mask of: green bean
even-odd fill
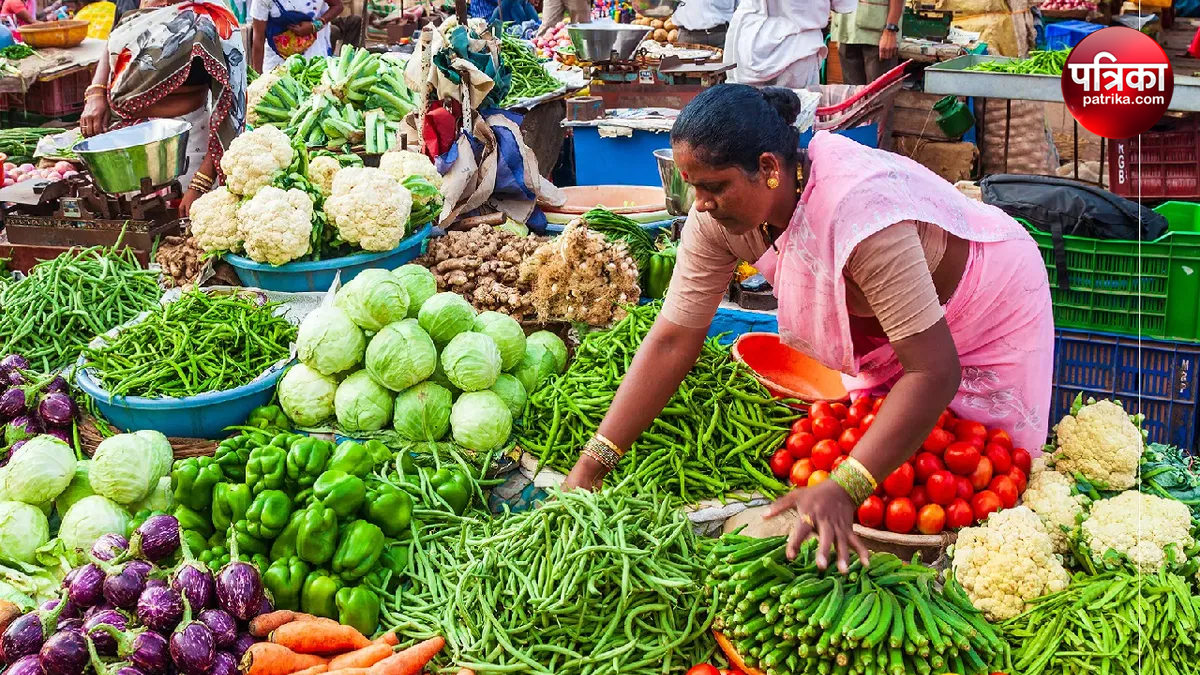
[[[509,107],[520,101],[533,98],[554,92],[564,88],[562,84],[548,72],[532,48],[523,41],[505,32],[501,32],[500,45],[500,54],[501,64],[511,72],[512,78],[510,89],[501,103],[501,107]]]

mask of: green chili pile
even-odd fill
[[[162,294],[156,280],[157,273],[141,268],[132,250],[95,247],[71,251],[38,264],[20,281],[0,286],[0,354],[21,353],[44,373],[73,364],[81,351],[94,337],[130,320],[156,305]]]
[[[1051,51],[1031,51],[1028,58],[1007,60],[981,62],[965,69],[971,71],[979,71],[1012,74],[1047,75],[1061,76],[1070,49]]]
[[[479,675],[526,673],[542,675],[640,675],[682,673],[695,664],[705,662],[715,651],[702,584],[705,574],[702,550],[688,520],[657,496],[631,497],[619,485],[596,493],[554,491],[553,498],[531,511],[478,520],[417,508],[413,520],[425,523],[421,530],[414,525],[406,576],[413,581],[383,603],[382,623],[407,640],[443,636],[448,646],[435,662],[443,674],[467,667]]]
[[[273,365],[289,356],[289,347],[297,335],[297,328],[276,312],[277,303],[259,303],[258,296],[219,294],[190,291],[174,302],[161,305],[143,320],[122,330],[113,340],[99,347],[85,349],[86,369],[111,396],[181,397],[235,388],[250,383]]]
[[[772,497],[787,489],[771,475],[766,463],[769,454],[782,445],[796,416],[791,409],[781,406],[742,365],[730,359],[730,349],[709,338],[696,363],[666,407],[623,458],[613,476],[616,481],[632,474],[640,484],[654,487],[687,504],[737,491],[755,491]],[[553,377],[529,398],[522,425],[513,431],[520,448],[540,458],[540,463],[567,472],[607,412],[637,350],[657,316],[661,302],[628,309],[628,315],[609,330],[586,335],[566,373]]]
[[[538,97],[562,89],[563,85],[547,71],[532,48],[524,42],[503,32],[500,37],[501,42],[500,55],[502,63],[508,67],[512,74],[511,88],[501,104],[502,107],[508,107],[522,100]]]

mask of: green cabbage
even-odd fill
[[[454,337],[441,353],[441,363],[449,380],[458,388],[464,391],[481,391],[491,387],[500,373],[502,359],[499,349],[491,338],[481,333],[465,332]]]
[[[321,424],[334,415],[334,401],[338,383],[330,377],[326,376],[302,363],[298,363],[290,367],[280,380],[278,386],[278,394],[279,402],[285,413],[294,423],[302,427],[311,427]]]
[[[299,326],[297,338],[297,355],[301,362],[324,375],[332,375],[352,369],[362,361],[367,342],[365,335],[346,312],[337,306],[321,306],[309,314]]]
[[[510,373],[519,380],[529,395],[534,394],[545,380],[556,372],[556,362],[551,351],[541,344],[527,341],[526,350],[521,363]]]
[[[429,376],[428,381],[438,384],[449,391],[453,398],[457,398],[463,391],[452,383],[446,374],[440,356],[437,360],[437,364],[434,372]]]
[[[523,385],[512,375],[506,373],[500,375],[495,383],[490,389],[494,392],[503,400],[510,411],[514,420],[518,419],[522,416],[527,400],[527,395]]]
[[[143,436],[127,432],[108,438],[101,442],[93,456],[89,473],[90,483],[95,493],[124,506],[132,505],[143,500],[158,483],[160,476],[155,475],[156,451],[153,444]]]
[[[158,512],[169,513],[175,506],[174,496],[171,483],[170,475],[161,478],[143,501],[129,507],[130,512],[135,513],[145,510]]]
[[[512,415],[507,405],[494,391],[486,390],[475,392],[469,392],[462,394],[452,407],[450,419],[453,438],[456,443],[465,448],[479,452],[491,451],[504,446],[512,430]]]
[[[89,474],[90,460],[77,461],[74,476],[68,486],[55,500],[55,507],[60,514],[65,513],[73,505],[85,497],[91,496],[95,493],[90,484]]]
[[[457,334],[471,330],[475,317],[475,310],[464,298],[452,292],[442,292],[434,295],[423,304],[418,314],[418,318],[421,328],[425,330],[439,348],[445,346]]]
[[[417,318],[420,309],[428,299],[437,293],[437,285],[436,278],[430,270],[423,266],[415,264],[405,264],[392,272],[406,288],[409,298],[408,318]]]
[[[489,336],[499,349],[502,361],[501,370],[508,373],[519,364],[524,354],[526,341],[524,331],[519,323],[510,316],[493,311],[482,312],[475,320],[472,331]]]
[[[47,518],[38,507],[17,501],[0,501],[0,558],[30,564],[36,563],[36,550],[49,541],[49,526]]]
[[[556,334],[543,330],[531,334],[526,340],[531,344],[536,344],[541,345],[548,349],[554,358],[556,365],[556,372],[561,373],[565,371],[567,363],[568,353],[567,347],[561,338]]]
[[[433,382],[426,381],[418,384],[402,392],[397,396],[395,404],[395,430],[400,437],[406,440],[416,442],[431,442],[443,439],[449,429],[451,409],[453,403],[451,391]]]
[[[394,392],[399,392],[427,378],[434,372],[438,360],[436,347],[428,334],[412,318],[386,326],[372,338],[367,348],[365,362],[367,370],[376,381]]]
[[[387,325],[402,320],[407,316],[410,300],[405,286],[390,271],[379,269],[366,269],[337,291],[334,302],[335,306],[342,308],[359,327],[368,332],[377,332]]]
[[[174,459],[173,449],[167,437],[159,431],[153,430],[141,430],[133,433],[148,441],[154,451],[154,474],[160,478],[169,476]]]
[[[124,537],[128,537],[131,518],[129,513],[118,504],[100,495],[95,495],[81,500],[63,515],[58,535],[73,563],[79,564],[85,561],[92,546],[99,537],[108,533],[115,533]]]
[[[378,431],[391,422],[393,410],[393,395],[387,388],[375,382],[364,369],[350,375],[338,386],[335,397],[335,411],[340,429],[348,433]]]
[[[5,487],[3,491],[9,499],[35,505],[43,505],[52,502],[65,490],[75,476],[76,458],[74,451],[69,446],[53,436],[41,435],[29,440],[10,461],[4,474]]]

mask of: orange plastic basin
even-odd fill
[[[734,359],[748,366],[772,395],[787,398],[794,398],[809,402],[848,400],[848,394],[839,372],[827,368],[808,356],[783,344],[778,334],[770,333],[746,333],[738,338],[733,347],[732,354]]]
[[[561,213],[575,215],[581,215],[592,209],[601,206],[615,213],[632,217],[638,214],[665,211],[666,195],[662,187],[608,185],[610,186],[574,186],[561,189],[568,199],[563,206],[543,206],[543,210],[550,213]]]

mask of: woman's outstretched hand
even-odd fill
[[[574,466],[563,484],[563,489],[581,489],[592,491],[600,489],[603,481],[603,473],[598,470],[598,464],[589,458],[581,456]]]
[[[856,507],[844,489],[834,481],[827,480],[814,486],[794,489],[772,504],[765,513],[766,518],[774,518],[794,508],[798,513],[797,521],[788,538],[787,553],[789,560],[798,554],[801,544],[811,536],[817,536],[819,540],[816,562],[820,569],[828,568],[831,546],[836,548],[838,570],[844,574],[848,572],[851,548],[857,552],[864,566],[868,563],[869,553],[866,547],[853,531],[853,523]]]

